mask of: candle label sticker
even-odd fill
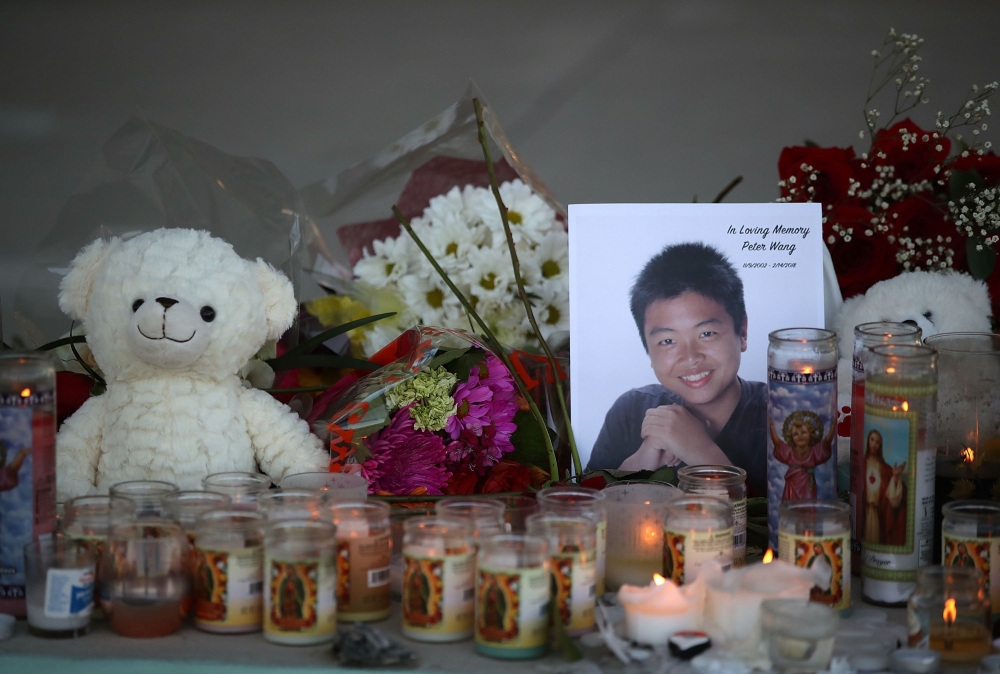
[[[588,630],[595,625],[596,581],[597,566],[594,552],[576,552],[566,546],[560,554],[551,555],[551,565],[557,615],[569,633]]]
[[[198,625],[233,628],[259,626],[262,619],[263,587],[263,546],[254,546],[248,548],[223,550],[197,549],[197,560],[194,573],[194,616]]]
[[[864,482],[864,413],[865,379],[863,365],[860,357],[855,353],[853,360],[853,372],[851,402],[850,475],[849,500],[850,508],[852,560],[852,572],[856,574],[860,572],[863,518],[861,514],[862,503],[860,497]]]
[[[729,500],[733,508],[734,534],[733,566],[737,568],[745,566],[746,546],[747,508],[747,502],[745,498],[733,501],[729,498],[729,491],[725,489],[702,488],[690,493],[717,497],[723,500]]]
[[[319,558],[308,559],[282,560],[267,556],[264,566],[268,581],[264,609],[264,632],[285,637],[301,637],[304,641],[331,634],[336,630],[336,557],[332,552]]]
[[[83,617],[89,615],[93,609],[94,589],[94,571],[88,568],[79,569],[49,568],[47,572],[44,603],[44,614],[46,618],[64,619],[69,618]]]
[[[850,606],[850,562],[851,556],[849,532],[833,536],[799,536],[779,531],[779,558],[800,567],[811,569],[819,575],[818,582],[810,591],[810,601],[827,605],[839,611]]]
[[[389,579],[391,562],[390,535],[388,531],[381,535],[340,539],[337,543],[338,612],[344,618],[350,620],[367,619],[369,615],[389,611],[391,601]]]
[[[942,534],[942,566],[958,566],[978,569],[983,573],[986,592],[991,600],[992,611],[994,615],[1000,613],[1000,562],[1000,544],[1000,538],[978,537],[968,537]]]
[[[815,499],[836,500],[837,369],[792,372],[768,367],[768,413],[767,495],[769,547],[777,549],[778,516],[780,505],[784,500]]]
[[[596,595],[601,596],[605,593],[606,560],[607,526],[606,517],[602,517],[597,523],[596,534],[597,547],[596,554]]]
[[[714,560],[720,563],[724,571],[728,571],[732,565],[734,528],[729,528],[705,531],[683,530],[673,530],[664,528],[663,576],[678,585],[695,580],[703,562],[709,560]]]
[[[26,387],[18,394],[0,395],[0,518],[3,522],[3,534],[0,538],[0,613],[25,615],[25,581],[22,550],[35,537],[53,532],[55,528],[55,434],[54,395],[52,391],[33,392]]]
[[[862,578],[889,583],[878,589],[869,583],[864,586],[864,595],[873,600],[891,602],[904,601],[916,580],[916,568],[930,564],[933,552],[935,451],[933,440],[919,424],[919,418],[936,392],[936,386],[912,387],[888,386],[867,382],[864,428],[863,486],[860,493],[859,519],[862,544]]]
[[[479,568],[476,589],[476,622],[475,637],[476,643],[498,649],[531,649],[543,647],[548,643],[549,625],[550,575],[544,567],[518,570]]]
[[[458,635],[471,633],[473,626],[475,581],[475,551],[470,548],[440,556],[429,557],[415,555],[404,550],[404,569],[402,594],[403,622],[404,628],[417,633],[443,635]]]

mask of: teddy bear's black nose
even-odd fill
[[[156,297],[156,302],[162,305],[165,310],[178,303],[178,301],[174,299],[165,297]]]

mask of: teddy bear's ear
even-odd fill
[[[258,257],[256,264],[256,270],[259,288],[263,297],[269,340],[277,340],[292,325],[297,309],[297,305],[292,284],[286,276]]]
[[[82,321],[85,317],[90,297],[96,277],[102,267],[117,238],[109,242],[99,239],[84,247],[71,262],[68,274],[61,280],[60,287],[59,304],[61,309],[74,320]]]

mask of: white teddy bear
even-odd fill
[[[161,229],[128,239],[97,240],[80,251],[61,284],[60,307],[73,318],[83,322],[87,342],[107,381],[107,392],[90,399],[65,422],[57,438],[57,489],[60,499],[102,491],[123,480],[154,479],[170,481],[185,489],[199,489],[202,477],[215,472],[261,470],[277,482],[288,473],[327,470],[329,460],[321,442],[295,413],[263,391],[242,386],[237,373],[268,339],[277,339],[292,324],[297,308],[291,284],[285,276],[260,259],[253,263],[238,256],[231,245],[202,230]]]

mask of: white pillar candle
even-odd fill
[[[657,575],[649,586],[622,585],[618,593],[618,598],[625,610],[626,633],[629,639],[637,643],[651,645],[666,645],[670,636],[679,631],[694,629],[698,627],[700,612],[696,602],[684,594],[677,585]]]

